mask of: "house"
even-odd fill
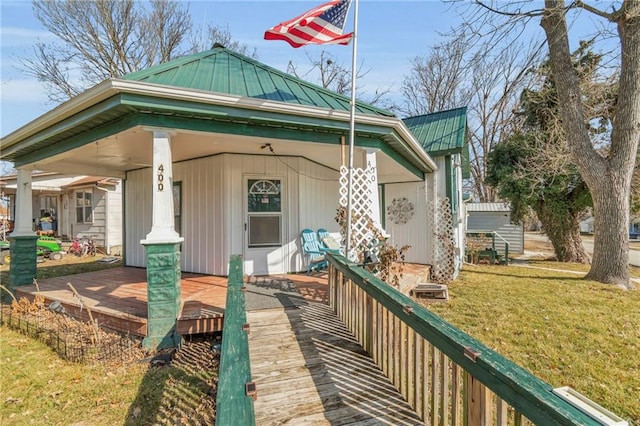
[[[171,317],[178,291],[180,271],[219,275],[228,274],[228,260],[232,254],[242,254],[245,274],[279,274],[307,269],[301,246],[300,231],[305,228],[339,231],[335,218],[338,207],[346,204],[349,175],[348,162],[351,100],[222,47],[181,58],[96,85],[0,140],[1,159],[13,161],[17,171],[16,222],[12,245],[28,254],[32,236],[31,224],[22,222],[20,212],[31,211],[31,169],[118,178],[123,180],[124,264],[147,268],[151,339],[166,338],[168,321],[154,325],[155,310]],[[438,204],[439,184],[448,181],[421,143],[403,121],[390,112],[358,101],[355,106],[355,128],[352,209],[382,225],[383,212],[394,211],[393,227],[387,214],[386,223],[397,235],[392,235],[394,244],[412,244],[410,259],[431,265],[442,238],[436,238],[434,213],[427,203]],[[9,277],[15,284],[31,282],[26,264]],[[354,238],[366,238],[362,223],[353,223]],[[401,201],[410,193],[418,194],[411,200]],[[458,258],[462,246],[456,241]]]
[[[404,122],[423,148],[434,160],[438,168],[435,178],[436,192],[434,199],[428,201],[434,212],[429,216],[434,222],[435,232],[441,238],[445,236],[452,239],[454,245],[449,245],[448,249],[440,250],[436,247],[436,255],[437,260],[433,266],[436,272],[449,262],[453,262],[454,275],[461,269],[464,256],[465,226],[465,212],[463,200],[462,181],[470,177],[467,118],[467,107],[463,107],[439,112],[405,118]],[[420,231],[415,229],[411,235],[420,239]],[[389,232],[393,235],[397,235],[397,230],[392,227]],[[443,201],[449,205],[442,205]]]
[[[33,172],[31,176],[32,186],[32,212],[31,216],[34,230],[68,239],[86,235],[92,235],[97,245],[108,254],[120,251],[123,238],[122,213],[122,184],[120,179],[89,176],[72,176],[55,172]],[[15,198],[17,183],[17,175],[0,176],[0,188],[7,199],[11,213],[9,219],[15,218]],[[46,213],[51,218],[51,222],[40,222]]]
[[[511,208],[509,203],[466,203],[467,219],[466,229],[468,233],[473,233],[492,232],[496,234],[495,247],[499,254],[504,255],[504,241],[509,244],[509,254],[520,254],[524,253],[524,226],[522,222],[515,224],[511,222]]]

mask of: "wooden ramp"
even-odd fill
[[[252,377],[257,386],[257,398],[255,405],[256,425],[423,425],[422,421],[369,357],[326,304],[306,301],[293,308],[249,311],[246,317],[250,325],[249,341]]]

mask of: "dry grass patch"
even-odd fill
[[[532,266],[554,269],[566,270],[586,273],[590,270],[591,266],[590,264],[572,263],[566,263],[554,261],[529,261],[529,264]],[[640,267],[631,266],[629,268],[631,278],[640,278]]]
[[[205,336],[201,339],[186,342],[169,365],[155,365],[150,359],[136,360],[129,359],[105,364],[82,364],[65,361],[43,343],[0,324],[0,356],[4,373],[0,375],[0,425],[60,424],[78,426],[210,424],[215,424],[215,404],[219,355],[211,350],[211,336]],[[46,260],[37,266],[37,278],[43,279],[123,266],[121,261],[111,264],[98,262],[104,255],[79,257],[66,255],[59,261]],[[8,277],[8,266],[1,266],[0,281],[5,284]]]
[[[3,364],[3,373],[0,377],[0,423],[4,426],[11,426],[39,424],[54,425],[96,426],[105,425],[140,425],[215,424],[215,393],[217,381],[218,357],[210,348],[210,341],[187,342],[170,365],[152,366],[148,361],[89,365],[72,363],[62,360],[47,346],[6,327],[0,327],[0,358]]]
[[[429,308],[453,324],[555,387],[569,385],[634,424],[640,425],[640,405],[638,401],[640,390],[640,291],[624,291],[615,287],[582,280],[579,276],[571,273],[509,266],[466,266],[459,279],[450,285],[451,302],[444,304],[429,305]]]

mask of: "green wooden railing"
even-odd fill
[[[340,255],[326,254],[329,261],[329,299],[333,310],[352,332],[363,347],[426,423],[432,425],[520,425],[532,422],[539,425],[598,425],[602,424],[555,394],[551,386],[448,323],[422,306]]]
[[[216,426],[255,425],[254,401],[255,387],[251,380],[251,372],[249,355],[248,330],[243,279],[242,258],[238,254],[231,257],[230,262],[221,351],[216,406]]]

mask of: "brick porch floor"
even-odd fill
[[[66,284],[71,283],[91,311],[93,317],[101,326],[121,332],[139,336],[146,336],[147,312],[147,293],[146,270],[142,268],[123,267],[42,280],[38,282],[40,291],[48,304],[54,301],[59,301],[70,315],[85,320],[89,319],[87,312]],[[178,322],[178,332],[183,335],[222,331],[227,283],[227,277],[183,273],[181,284],[182,310]],[[292,281],[302,296],[310,300],[326,302],[327,298],[326,290],[327,286],[326,274],[310,276],[299,274],[290,274],[285,277]],[[32,298],[37,291],[34,285],[18,287],[15,296]]]

